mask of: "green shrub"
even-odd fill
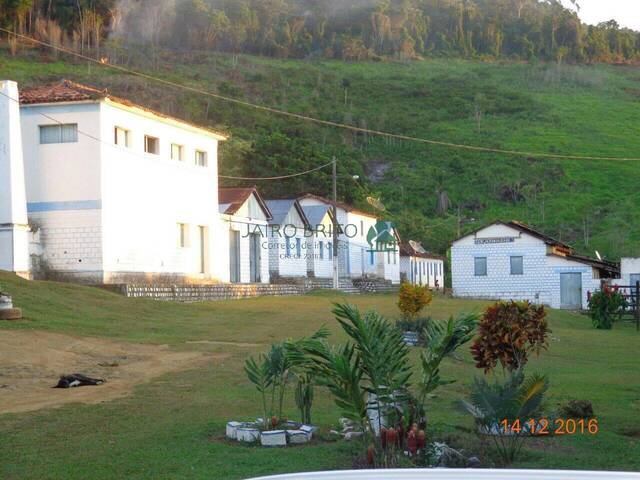
[[[427,287],[419,285],[414,285],[405,281],[401,286],[399,292],[399,297],[398,306],[404,318],[415,319],[422,310],[432,302],[432,294]]]
[[[614,321],[619,320],[624,311],[627,306],[627,302],[624,296],[618,291],[617,287],[612,288],[605,284],[601,290],[592,294],[589,299],[588,305],[589,307],[589,313],[595,328],[600,329],[612,329]]]

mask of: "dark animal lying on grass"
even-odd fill
[[[53,388],[69,388],[83,386],[91,386],[100,385],[106,382],[104,379],[96,379],[88,377],[82,374],[77,374],[65,375],[61,376],[57,385]]]

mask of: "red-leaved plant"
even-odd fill
[[[471,347],[471,352],[478,368],[482,368],[487,372],[493,370],[499,362],[504,369],[513,372],[522,368],[527,363],[530,352],[538,353],[547,347],[547,336],[550,332],[546,319],[546,312],[543,306],[535,305],[527,301],[521,302],[512,301],[508,302],[500,301],[487,308],[478,326],[478,334]]]

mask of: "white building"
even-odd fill
[[[320,205],[310,205],[302,208],[308,220],[311,235],[307,235],[307,275],[311,278],[323,278],[327,279],[333,277],[333,216],[331,206],[324,204]]]
[[[519,222],[496,222],[466,235],[454,242],[451,249],[452,288],[454,296],[461,297],[513,300],[528,300],[555,308],[574,309],[587,308],[588,293],[600,289],[601,279],[619,276],[618,264],[588,258],[576,254],[572,247],[539,232]]]
[[[270,276],[272,280],[284,278],[296,278],[307,277],[308,239],[308,232],[310,232],[310,226],[302,207],[296,199],[287,199],[283,200],[269,200],[265,202],[272,215],[272,219],[269,221],[268,240],[267,247],[268,251]]]
[[[621,260],[621,273],[619,281],[613,282],[623,286],[635,286],[637,282],[640,282],[640,258],[624,257]]]
[[[107,92],[66,81],[54,85],[23,90],[20,94],[20,108],[5,96],[0,97],[0,188],[0,242],[0,268],[17,271],[24,268],[25,208],[33,235],[31,249],[31,269],[75,281],[98,283],[174,280],[200,282],[217,281],[228,277],[228,261],[220,261],[228,252],[219,242],[217,143],[226,139],[224,135],[168,116],[113,96]],[[1,90],[15,100],[17,96],[16,83],[4,81]],[[11,256],[4,246],[14,243]]]
[[[435,254],[426,251],[420,243],[411,240],[400,245],[400,270],[402,279],[416,285],[428,286],[429,288],[444,289],[444,258]]]
[[[339,229],[339,244],[338,248],[339,266],[339,275],[343,278],[358,279],[368,277],[376,277],[390,281],[394,284],[400,284],[399,235],[390,223],[379,220],[377,216],[357,209],[343,203],[337,202],[336,207]],[[322,206],[333,207],[333,201],[313,194],[306,194],[299,197],[299,201],[303,208]],[[385,242],[375,242],[382,239],[379,235],[385,236]]]
[[[269,257],[266,245],[267,243],[268,222],[272,219],[272,215],[256,188],[219,188],[219,210],[221,214],[221,222],[222,244],[228,244],[228,278],[223,279],[232,283],[269,283]]]

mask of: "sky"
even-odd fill
[[[579,15],[583,22],[590,24],[596,24],[600,22],[615,19],[621,26],[631,28],[640,31],[640,0],[577,0],[580,7]],[[573,8],[570,0],[561,0],[564,5],[568,7]]]

